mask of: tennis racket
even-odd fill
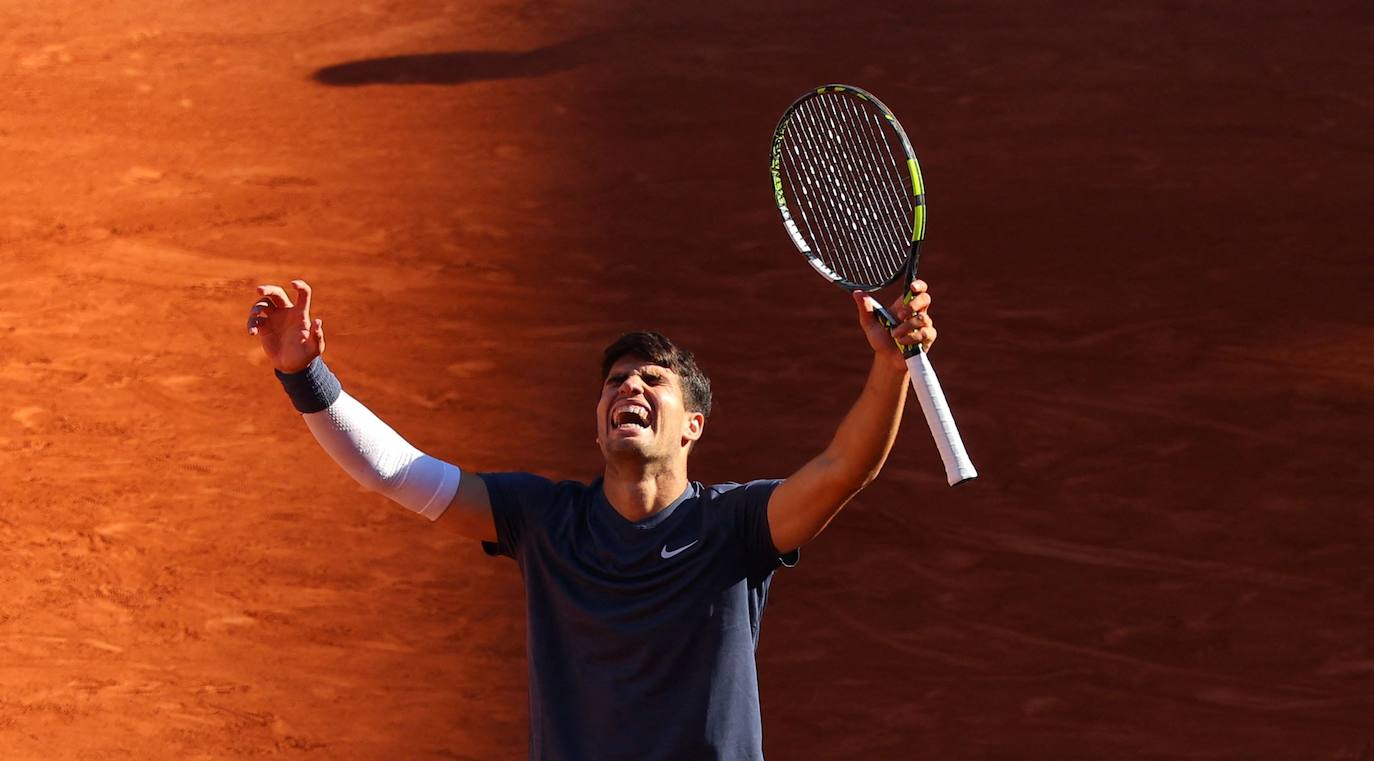
[[[805,94],[788,106],[777,127],[771,148],[770,169],[775,199],[789,237],[816,271],[848,291],[874,292],[897,281],[908,283],[914,278],[925,231],[926,213],[923,182],[917,160],[906,134],[890,110],[869,92],[847,85],[825,85]],[[942,458],[950,486],[978,475],[968,456],[935,373],[920,344],[900,347],[909,369],[911,381]],[[890,312],[878,304],[874,314],[889,329],[899,324]],[[914,294],[905,288],[907,302]]]

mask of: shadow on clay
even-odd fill
[[[539,77],[573,69],[592,61],[598,50],[604,50],[604,35],[589,35],[528,51],[466,51],[405,55],[349,61],[321,68],[312,74],[312,80],[325,85],[343,87],[370,85],[411,85],[434,84],[451,85],[482,81]]]

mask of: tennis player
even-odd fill
[[[292,402],[323,449],[360,484],[519,563],[526,591],[531,759],[542,761],[754,761],[762,758],[762,733],[755,659],[761,616],[774,570],[797,562],[799,548],[816,537],[845,504],[878,474],[894,441],[908,388],[906,365],[893,343],[932,345],[935,339],[925,282],[912,281],[913,300],[890,307],[901,323],[889,332],[873,318],[873,300],[854,294],[858,321],[875,355],[865,385],[827,447],[787,479],[705,485],[688,480],[688,456],[704,430],[711,406],[711,385],[689,352],[652,331],[625,334],[604,350],[601,394],[595,410],[597,438],[605,459],[604,474],[590,483],[557,482],[529,473],[472,473],[418,451],[345,391],[321,358],[325,345],[322,322],[311,317],[311,288],[297,279],[294,299],[279,285],[260,286],[248,320],[249,333],[258,336]]]

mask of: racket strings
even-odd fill
[[[828,183],[819,187],[830,190],[829,197],[835,200],[836,215],[841,223],[836,248],[837,264],[843,262],[850,270],[863,273],[865,282],[872,283],[882,280],[882,251],[884,247],[868,216],[874,204],[865,194],[855,175],[853,159],[849,152],[851,146],[845,135],[837,133],[835,119],[823,111],[814,98],[800,110],[815,134],[802,133],[812,151],[812,155],[818,159]],[[818,195],[824,199],[828,195],[823,192]]]
[[[862,169],[866,163],[855,156],[858,146],[844,123],[832,109],[824,117],[833,149],[838,157],[839,180],[847,190],[853,228],[866,247],[870,266],[876,271],[884,269],[881,264],[890,246],[885,239],[878,202],[871,179]],[[883,279],[880,271],[877,279]]]
[[[913,197],[904,190],[908,181],[901,172],[903,164],[899,163],[890,146],[882,118],[870,111],[859,109],[846,100],[846,105],[850,107],[859,130],[868,136],[869,140],[861,141],[871,154],[873,171],[886,174],[880,184],[892,209],[896,212],[890,219],[900,237],[909,239],[909,232],[901,227],[910,216],[914,208]],[[881,155],[878,149],[880,144],[883,148]],[[883,162],[883,154],[888,161]]]
[[[828,254],[840,248],[831,231],[837,231],[842,228],[827,205],[817,200],[817,194],[811,189],[829,181],[818,177],[814,167],[803,159],[803,145],[790,141],[783,145],[782,156],[783,160],[782,173],[788,183],[792,198],[796,201],[812,250],[830,265],[834,257]]]
[[[807,205],[811,210],[808,228],[812,233],[813,249],[830,268],[848,280],[871,280],[876,270],[871,265],[871,248],[864,246],[863,256],[845,257],[844,252],[858,252],[859,241],[851,234],[856,225],[849,205],[835,203],[835,199],[844,199],[844,188],[833,163],[816,160],[827,150],[820,145],[823,132],[814,116],[804,103],[795,118],[796,131],[788,134],[798,139],[789,146],[789,156]]]
[[[816,162],[808,158],[821,150],[808,137],[804,136],[804,145],[794,149],[792,158],[804,168],[803,187],[813,211],[821,235],[813,239],[818,243],[828,244],[812,246],[827,266],[848,280],[870,282],[877,278],[877,268],[874,263],[874,248],[870,242],[856,232],[860,230],[850,205],[827,198],[826,188],[840,200],[844,200],[844,186],[832,164]]]
[[[914,206],[910,185],[892,147],[882,116],[848,96],[827,93],[802,102],[789,118],[783,140],[780,169],[813,253],[835,274],[855,284],[878,287],[893,279],[906,261],[912,238],[911,220]]]
[[[902,228],[904,207],[894,190],[891,175],[882,176],[883,166],[896,163],[890,155],[888,162],[883,162],[876,152],[876,140],[871,132],[866,132],[860,116],[855,113],[855,105],[850,98],[831,99],[827,103],[834,112],[837,99],[847,118],[841,118],[837,120],[850,138],[844,143],[848,147],[855,147],[864,159],[858,164],[869,183],[869,188],[875,188],[887,204],[889,213],[881,215],[881,219],[887,222],[899,247],[905,242],[906,232]]]
[[[840,229],[840,224],[828,215],[825,206],[813,201],[811,188],[814,183],[796,179],[811,168],[802,166],[799,147],[791,146],[783,150],[783,172],[802,221],[812,252],[820,256],[828,268],[835,269],[835,258],[831,252],[841,250],[830,231]],[[845,279],[854,280],[848,273],[836,273]]]
[[[828,183],[819,187],[824,190],[828,189],[833,213],[829,217],[832,222],[839,221],[838,235],[832,235],[833,249],[832,264],[856,274],[847,279],[858,280],[857,274],[862,274],[864,280],[875,284],[885,281],[884,253],[892,250],[876,223],[877,196],[871,175],[866,176],[858,168],[867,162],[856,161],[853,149],[856,145],[846,123],[833,108],[823,110],[817,103],[808,103],[801,113],[815,134],[802,133],[803,139],[815,156],[830,159],[821,162],[822,171],[813,173],[813,177],[824,177]]]

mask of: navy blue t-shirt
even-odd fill
[[[589,485],[568,481],[558,483],[527,473],[481,474],[489,493],[499,542],[484,545],[488,553],[512,556],[521,568],[527,595],[531,760],[542,761],[754,761],[762,759],[762,734],[754,653],[771,576],[777,566],[795,564],[797,552],[780,557],[771,540],[766,507],[777,480],[703,486],[695,481],[667,508],[636,523],[623,518],[607,501],[599,479]]]

